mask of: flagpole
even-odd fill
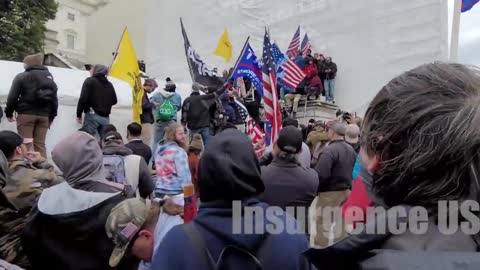
[[[460,21],[461,9],[461,1],[463,0],[454,0],[454,6],[452,20],[452,27],[450,44],[450,48],[449,61],[452,62],[456,62],[458,57],[459,32]]]
[[[127,29],[127,27],[126,25],[123,31],[120,39],[117,46],[116,50],[115,50],[113,58],[110,66],[109,69],[111,68],[117,56],[117,55],[119,48],[124,36]]]
[[[233,70],[236,70],[237,67],[239,62],[240,62],[240,59],[244,52],[249,41],[249,38],[251,37],[248,36],[238,58],[237,59],[237,60],[233,68]],[[230,76],[230,79],[233,75],[233,72]]]

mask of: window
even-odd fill
[[[75,49],[75,35],[70,33],[67,33],[67,48],[70,49]]]
[[[68,13],[67,17],[68,15],[68,20],[73,21],[75,21],[75,14],[71,13]]]

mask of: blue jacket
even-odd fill
[[[256,256],[255,251],[261,247],[265,255],[257,258],[262,262],[264,270],[273,270],[282,269],[286,270],[309,269],[302,254],[308,247],[308,242],[305,234],[289,234],[285,228],[295,228],[296,221],[284,212],[280,210],[275,216],[281,220],[284,229],[278,234],[246,234],[242,229],[239,234],[233,234],[232,216],[237,212],[242,212],[239,206],[236,212],[227,203],[219,201],[201,203],[198,214],[193,221],[205,242],[214,260],[218,261],[219,253],[228,245],[233,245],[246,249]],[[165,237],[153,256],[151,269],[162,270],[172,269],[179,270],[195,269],[200,270],[211,270],[205,256],[199,256],[189,237],[184,231],[184,224],[173,228]],[[253,265],[253,260],[240,259],[231,255],[222,258],[235,266],[227,269],[238,270],[249,269],[248,265]],[[259,207],[265,211],[268,205],[252,198],[242,203],[247,206]],[[243,217],[238,220],[244,228],[246,222]],[[263,227],[272,223],[264,222]],[[265,242],[269,244],[262,247]]]
[[[176,108],[177,112],[181,110],[182,104],[182,100],[180,95],[174,92],[168,92],[164,90],[160,90],[160,91],[155,92],[151,99],[152,102],[155,102],[161,105],[163,102],[165,98],[169,98],[175,108]],[[177,121],[177,117],[176,113],[172,119],[173,121]]]

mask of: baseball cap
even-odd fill
[[[279,134],[277,141],[277,145],[282,151],[295,154],[299,153],[302,149],[303,138],[302,133],[299,129],[292,126],[288,126],[283,128],[282,128]]]
[[[331,129],[337,134],[340,136],[345,136],[346,131],[347,127],[348,126],[344,123],[340,121],[331,121],[327,123],[327,127],[330,129]]]
[[[144,200],[136,198],[132,198],[123,201],[112,209],[107,219],[105,227],[107,236],[114,242],[115,246],[109,260],[109,265],[112,267],[116,267],[124,256],[131,242],[144,225],[148,217],[149,207]]]
[[[0,131],[0,149],[7,158],[11,158],[14,152],[17,147],[24,143],[24,141],[22,137],[16,133],[12,131],[4,130],[5,131]]]
[[[358,143],[359,139],[360,131],[359,127],[355,124],[349,124],[346,129],[345,136],[345,140],[350,143],[353,144],[354,144]]]

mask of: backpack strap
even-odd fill
[[[263,270],[263,263],[255,256],[262,255],[266,255],[271,254],[271,240],[268,234],[258,249],[255,255],[248,251],[244,249],[234,245],[228,245],[224,247],[219,256],[217,263],[213,258],[200,232],[196,227],[193,221],[190,222],[185,224],[181,227],[187,235],[189,239],[197,253],[200,258],[207,257],[210,268],[216,270],[222,265],[223,261],[223,255],[229,250],[233,250],[249,256],[254,262],[257,270]]]
[[[213,258],[213,257],[208,249],[206,244],[203,238],[202,237],[200,232],[196,227],[193,221],[183,224],[182,228],[188,237],[199,258],[204,258],[206,257],[208,262],[209,268],[213,270],[217,269],[217,266]]]
[[[137,198],[141,197],[139,191],[138,186],[139,180],[140,166],[141,158],[143,157],[136,155],[129,155],[125,157],[125,174],[127,181],[127,182],[132,188],[132,189],[135,193]]]
[[[103,184],[107,185],[111,187],[113,187],[117,189],[119,189],[119,191],[125,190],[125,185],[111,181],[105,180],[97,180],[97,182],[99,182]]]

